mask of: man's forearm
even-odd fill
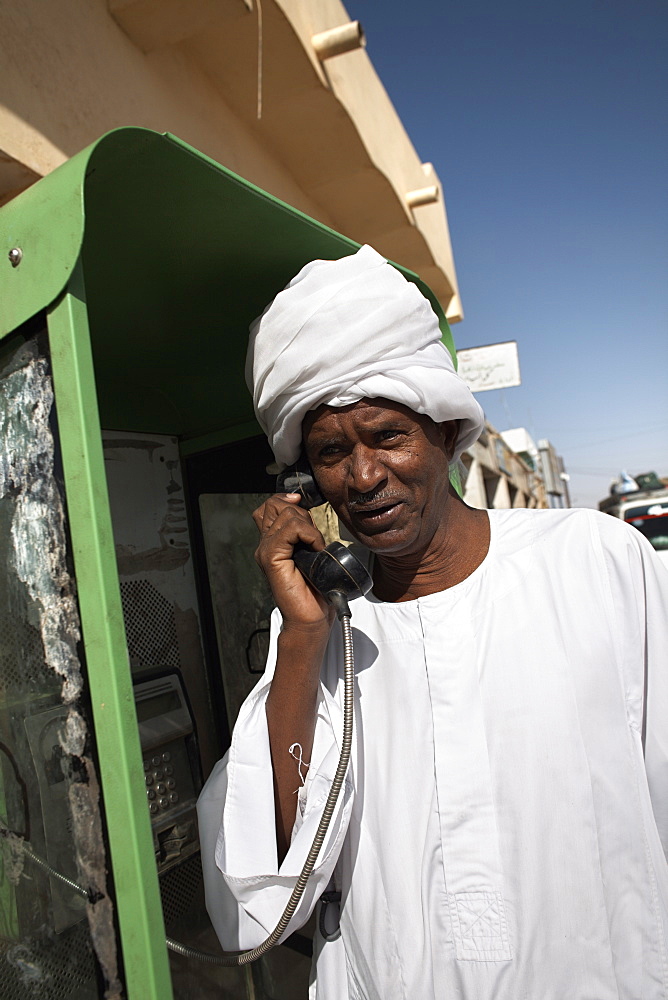
[[[286,627],[278,637],[278,651],[276,667],[266,705],[266,710],[273,769],[278,859],[280,864],[287,853],[297,808],[297,794],[300,784],[300,770],[297,762],[288,750],[296,742],[301,746],[303,761],[310,762],[312,750],[317,708],[320,669],[329,634],[329,629],[297,629]]]

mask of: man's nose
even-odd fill
[[[378,459],[375,449],[367,447],[360,443],[354,447],[350,457],[349,478],[349,487],[357,493],[364,494],[377,490],[385,485],[387,478],[387,471]]]

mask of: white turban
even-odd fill
[[[461,421],[454,459],[478,437],[484,423],[483,411],[464,382],[456,374],[450,353],[442,342],[437,315],[418,288],[369,246],[362,246],[357,253],[337,260],[316,260],[307,264],[251,325],[245,377],[252,394],[257,419],[266,433],[280,467],[295,463],[302,448],[302,422],[306,413],[324,403],[333,406],[345,406],[365,398],[385,397],[431,417],[437,423],[456,419]]]

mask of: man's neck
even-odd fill
[[[450,588],[466,579],[484,560],[489,549],[490,535],[489,518],[486,511],[468,508],[455,493],[449,495],[443,520],[439,529],[423,552],[397,556],[377,555],[374,565],[374,594],[381,600],[389,602],[405,602]]]

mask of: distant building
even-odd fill
[[[463,496],[466,503],[480,509],[545,508],[549,506],[543,481],[538,466],[538,451],[527,432],[522,428],[500,433],[487,423],[479,439],[461,457],[467,473]],[[505,439],[508,432],[513,442],[522,451],[516,452]]]
[[[540,473],[540,460],[538,448],[526,428],[520,427],[502,431],[501,436],[510,449],[522,458],[525,463],[534,473]]]
[[[558,455],[549,440],[543,439],[538,442],[540,465],[548,500],[548,507],[553,508],[567,508],[571,506],[568,487],[569,477],[565,470],[563,459]]]

